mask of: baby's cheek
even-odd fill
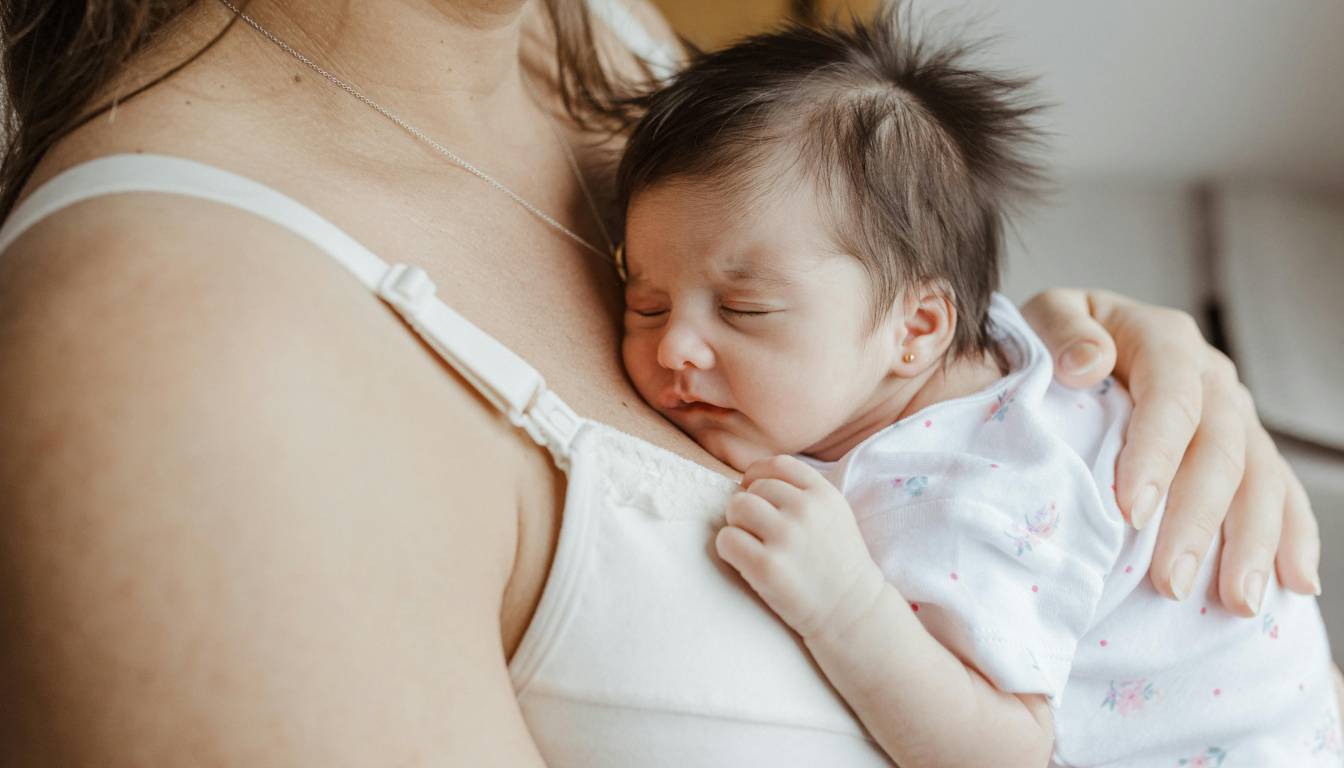
[[[627,334],[623,337],[621,345],[622,361],[628,375],[643,398],[648,399],[648,390],[652,387],[658,368],[653,347],[636,334]]]
[[[795,372],[779,376],[782,383],[771,394],[771,407],[778,413],[807,417],[813,410],[812,405],[819,395],[815,387],[811,385],[805,373]]]
[[[796,375],[781,375],[775,387],[761,397],[758,420],[778,449],[772,455],[779,453],[795,453],[816,442],[819,422],[826,420],[822,407],[823,394],[816,391],[804,377]]]
[[[623,363],[629,370],[633,361],[637,359],[638,349],[638,339],[627,331],[622,333],[620,344],[620,350]]]

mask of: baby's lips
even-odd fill
[[[680,395],[673,391],[668,391],[658,396],[654,406],[662,410],[672,410],[680,407],[685,403]]]

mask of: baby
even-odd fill
[[[1161,510],[1139,531],[1128,525],[1114,498],[1113,471],[1131,407],[1126,392],[1114,380],[1085,393],[1053,385],[1051,358],[1011,304],[996,294],[1005,205],[1040,178],[1024,151],[1035,139],[1023,81],[986,74],[967,61],[967,50],[909,39],[890,15],[852,29],[788,29],[707,54],[654,95],[621,163],[620,183],[627,216],[624,363],[642,397],[712,453],[745,473],[715,541],[718,552],[802,638],[820,667],[890,757],[902,766],[1178,765],[1297,766],[1342,764],[1339,720],[1330,685],[1328,646],[1316,603],[1265,581],[1247,587],[1259,618],[1238,619],[1210,598],[1217,557],[1207,558],[1189,600],[1165,601],[1146,579]]]

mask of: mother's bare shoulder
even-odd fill
[[[212,762],[389,763],[497,758],[522,765],[536,758],[507,681],[500,645],[499,612],[515,549],[519,441],[380,302],[327,256],[268,222],[210,202],[136,193],[103,198],[73,206],[39,224],[0,255],[0,588],[16,611],[0,633],[0,709],[18,716],[0,719],[0,762],[37,766],[65,761],[107,764]]]

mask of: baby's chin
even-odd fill
[[[780,453],[760,443],[716,427],[707,427],[690,433],[692,438],[713,456],[741,473],[757,461],[774,456]]]

